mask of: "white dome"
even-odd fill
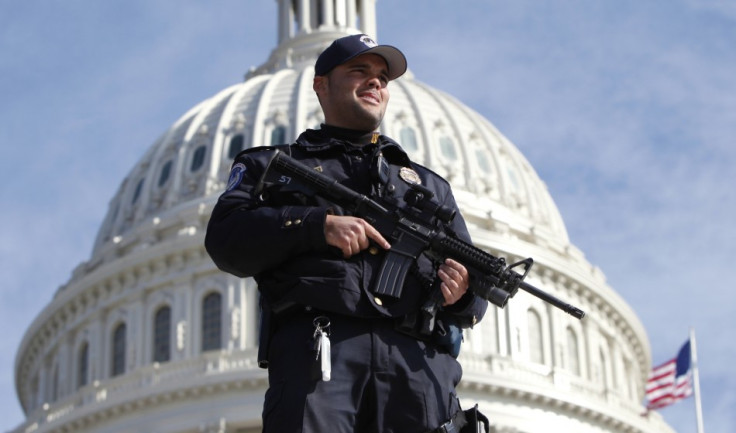
[[[150,149],[123,182],[99,233],[94,251],[95,256],[104,255],[116,243],[128,238],[186,203],[216,196],[223,190],[234,154],[242,148],[291,142],[306,128],[317,128],[324,119],[312,88],[313,66],[283,68],[273,73],[252,74],[245,82],[230,87],[196,106],[179,119]],[[469,198],[464,209],[466,216],[478,224],[494,224],[497,230],[512,230],[516,235],[532,242],[566,247],[569,241],[562,219],[544,184],[518,149],[484,118],[452,97],[415,80],[409,73],[390,84],[391,100],[380,132],[396,139],[408,152],[412,159],[425,165],[447,178],[452,184],[457,196]],[[139,238],[132,243],[147,241]],[[332,33],[324,43],[331,41]]]
[[[14,432],[51,431],[101,432],[126,430],[183,433],[198,425],[201,431],[258,431],[266,373],[256,367],[257,289],[252,279],[243,280],[216,270],[203,248],[204,232],[212,207],[225,186],[233,155],[245,147],[291,142],[304,129],[317,127],[324,119],[312,89],[313,65],[316,55],[336,37],[359,32],[375,34],[373,0],[300,0],[312,8],[295,10],[293,1],[280,1],[279,44],[267,62],[250,72],[244,82],[225,89],[186,112],[151,147],[122,182],[98,234],[90,261],[80,264],[68,282],[28,328],[16,358],[16,381],[19,397],[29,419]],[[503,310],[491,307],[483,321],[466,335],[460,359],[466,372],[459,388],[462,399],[477,403],[491,417],[497,432],[567,431],[586,432],[672,432],[657,414],[641,418],[643,387],[651,362],[646,332],[629,306],[606,284],[603,276],[569,241],[563,221],[543,182],[520,152],[484,118],[450,96],[415,80],[410,72],[390,84],[391,102],[380,131],[401,143],[412,158],[448,178],[476,245],[511,260],[533,256],[535,264],[528,282],[585,310],[588,315],[581,322],[522,292]],[[204,345],[205,301],[214,293],[222,299],[217,315],[219,350],[207,350]],[[157,362],[154,319],[162,309],[167,309],[167,359]],[[124,326],[122,353],[116,352],[117,331]],[[322,11],[319,20],[307,12]],[[209,415],[216,408],[218,419]]]

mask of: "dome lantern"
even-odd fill
[[[315,59],[334,39],[352,34],[363,33],[376,38],[376,21],[375,0],[278,0],[278,45],[265,63],[249,72],[246,78],[265,73],[272,73],[282,68],[300,68],[313,65]]]

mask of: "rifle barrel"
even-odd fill
[[[559,299],[548,293],[543,291],[528,283],[522,281],[518,287],[523,290],[562,310],[576,318],[581,319],[585,316],[585,312],[578,308]]]

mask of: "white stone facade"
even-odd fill
[[[158,139],[122,182],[98,235],[90,261],[82,263],[27,330],[18,352],[15,369],[17,390],[28,419],[12,433],[55,432],[240,433],[259,431],[262,399],[266,388],[266,373],[256,366],[258,315],[256,286],[252,280],[242,280],[218,271],[204,251],[203,238],[210,211],[225,184],[233,153],[241,148],[292,141],[301,130],[319,125],[323,118],[311,86],[315,56],[334,38],[359,31],[375,35],[375,0],[279,0],[279,44],[266,63],[252,71],[243,83],[229,87],[188,111]],[[466,405],[477,403],[491,419],[495,432],[673,432],[656,413],[642,418],[643,385],[652,362],[646,333],[635,314],[568,238],[565,226],[543,182],[519,151],[485,119],[450,96],[417,81],[409,73],[391,84],[392,99],[381,132],[398,140],[414,158],[450,180],[476,246],[512,261],[532,256],[536,263],[526,281],[587,311],[582,322],[521,291],[503,310],[490,306],[485,319],[466,335],[460,359],[465,373],[459,391]],[[156,327],[156,317],[162,308],[168,311],[163,330]],[[167,361],[155,362],[154,347],[167,353]],[[219,350],[202,350],[205,340],[217,343]],[[216,310],[204,306],[208,299],[218,300]],[[124,329],[116,347],[115,331]],[[155,336],[166,338],[161,347]],[[115,376],[116,365],[124,370]]]

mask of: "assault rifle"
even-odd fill
[[[387,250],[372,293],[395,298],[400,297],[404,281],[415,260],[423,253],[436,260],[442,261],[449,257],[463,264],[468,271],[470,279],[470,289],[478,296],[501,308],[521,289],[579,319],[586,315],[583,311],[523,281],[533,265],[533,258],[527,258],[507,266],[505,259],[494,256],[462,240],[431,223],[436,218],[447,224],[455,217],[455,211],[432,201],[433,193],[419,184],[408,183],[411,187],[402,199],[410,206],[400,209],[387,203],[382,204],[339,183],[333,179],[276,150],[257,187],[257,193],[266,191],[267,187],[277,185],[315,194],[349,211],[356,216],[364,219],[378,230],[391,244],[391,248]],[[441,292],[437,286],[421,309],[426,319],[422,333],[431,334],[434,324],[434,318],[443,301]]]

